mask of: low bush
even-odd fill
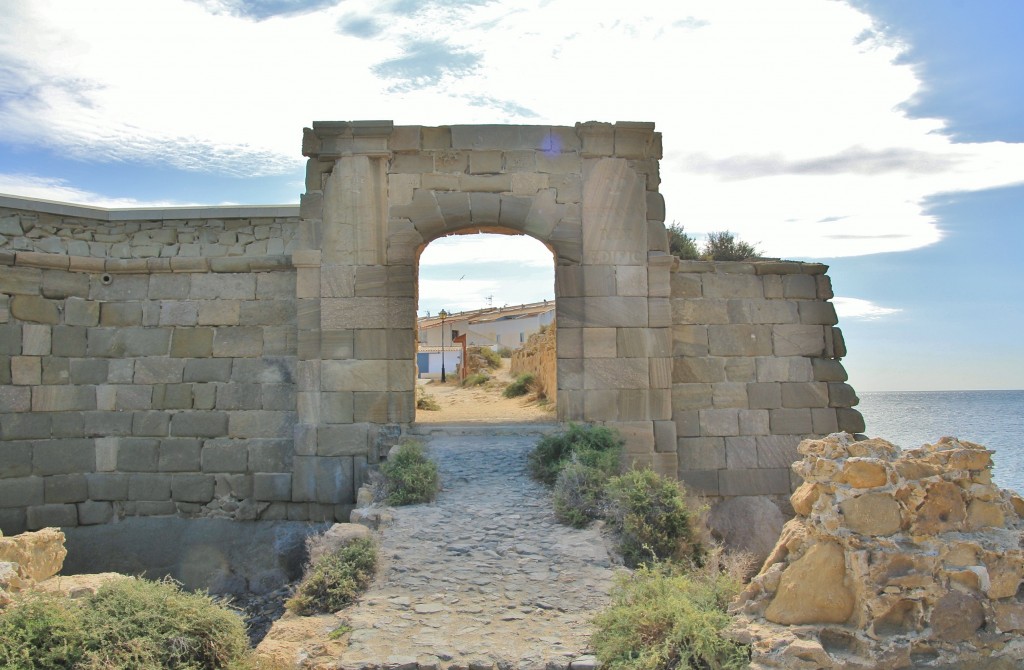
[[[462,387],[478,386],[487,383],[491,378],[489,375],[483,372],[479,372],[467,376],[461,383]]]
[[[535,383],[535,376],[531,373],[525,373],[520,375],[504,389],[503,396],[507,398],[519,397],[528,394],[532,390]]]
[[[682,668],[721,670],[738,670],[749,665],[749,652],[747,648],[722,637],[721,631],[731,623],[725,607],[739,590],[739,581],[715,570],[701,570],[686,574],[677,567],[664,564],[654,564],[630,574],[620,574],[612,594],[612,605],[595,617],[592,644],[600,666],[609,670],[660,670]]]
[[[491,369],[499,369],[502,363],[500,354],[489,347],[480,347],[475,350],[486,362],[487,367]]]
[[[294,594],[285,604],[289,610],[300,615],[336,612],[355,601],[358,597],[372,582],[377,564],[377,548],[370,538],[358,538],[335,552],[321,556],[310,566]]]
[[[620,476],[611,477],[607,484],[608,506],[607,518],[619,536],[619,548],[627,565],[631,567],[659,560],[680,560],[699,563],[702,551],[701,544],[696,540],[692,526],[695,515],[686,502],[684,492],[679,483],[646,469],[628,471]]]
[[[510,347],[504,346],[499,348],[496,352],[500,358],[511,358],[513,354],[513,350]]]
[[[44,668],[72,668],[86,670],[124,668],[197,670],[227,668],[255,668],[259,664],[250,656],[244,623],[239,615],[221,606],[207,595],[183,592],[172,580],[155,582],[138,579],[121,579],[104,584],[95,594],[76,600],[49,594],[30,594],[17,599],[0,612],[0,667],[13,670]]]
[[[433,411],[438,411],[441,409],[439,404],[434,397],[427,393],[423,387],[417,387],[417,395],[416,408],[420,410]]]
[[[552,498],[555,515],[562,522],[580,529],[603,515],[606,498],[605,489],[609,474],[597,468],[591,467],[577,461],[568,463],[558,475],[552,490]]]
[[[528,464],[531,475],[545,484],[553,485],[562,469],[573,460],[609,473],[617,472],[623,442],[616,432],[604,426],[583,425],[571,423],[566,431],[544,437],[528,455]]]
[[[437,464],[428,458],[422,445],[414,441],[406,441],[401,443],[395,451],[381,466],[383,500],[390,505],[403,505],[423,503],[434,500],[440,485]]]

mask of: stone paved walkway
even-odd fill
[[[538,436],[479,434],[429,437],[428,450],[440,465],[443,489],[435,503],[394,509],[394,524],[382,530],[381,552],[384,563],[377,580],[358,605],[332,616],[305,618],[315,630],[300,631],[297,616],[279,621],[260,649],[266,651],[282,645],[306,660],[305,667],[358,669],[371,667],[413,669],[466,668],[470,670],[547,668],[586,667],[591,616],[607,603],[614,569],[599,529],[576,530],[555,522],[547,489],[528,478],[525,458]],[[327,633],[338,627],[342,619],[353,631],[338,640],[327,640]],[[312,633],[316,636],[300,645],[295,643]]]

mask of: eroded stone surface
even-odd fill
[[[806,482],[792,495],[797,517],[788,523],[763,568],[731,606],[738,616],[729,635],[752,646],[752,668],[782,668],[1023,667],[1024,643],[1019,637],[1024,611],[1019,594],[1024,575],[1021,519],[1015,493],[1001,490],[990,482],[991,453],[982,446],[949,438],[905,452],[881,439],[858,441],[848,434],[834,434],[820,440],[804,440],[798,449],[804,458],[792,467]]]
[[[587,652],[590,633],[589,618],[607,603],[614,568],[598,526],[579,531],[559,524],[553,517],[548,491],[526,475],[526,455],[536,442],[536,437],[471,435],[433,438],[427,448],[440,465],[443,489],[435,503],[392,509],[392,523],[380,529],[382,566],[375,583],[356,606],[333,615],[302,617],[288,615],[276,623],[258,650],[292,663],[300,659],[311,668],[432,667],[490,668],[508,663],[521,668],[564,668]],[[334,641],[328,635],[343,623],[354,630]]]

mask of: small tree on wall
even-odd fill
[[[667,229],[669,242],[669,249],[670,253],[684,260],[698,260],[700,256],[697,246],[693,238],[686,234],[682,225],[674,221]]]
[[[734,261],[744,260],[758,257],[761,252],[756,246],[741,240],[733,233],[729,231],[718,231],[709,233],[703,247],[699,250],[694,239],[685,233],[683,225],[674,222],[667,227],[670,253],[684,260],[697,260]]]

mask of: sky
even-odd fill
[[[297,203],[304,186],[301,129],[316,120],[392,119],[396,124],[498,123],[571,125],[579,121],[654,121],[663,136],[662,185],[669,222],[678,222],[699,241],[709,231],[731,230],[769,256],[828,262],[849,354],[844,363],[858,391],[1024,388],[1024,358],[1016,341],[1024,329],[1024,265],[1016,255],[1024,240],[1024,4],[1016,0],[638,0],[632,3],[562,0],[7,0],[0,4],[0,193],[103,206]],[[530,238],[504,238],[498,243],[463,237],[432,242],[420,260],[421,313],[527,302],[554,296],[550,253]]]

